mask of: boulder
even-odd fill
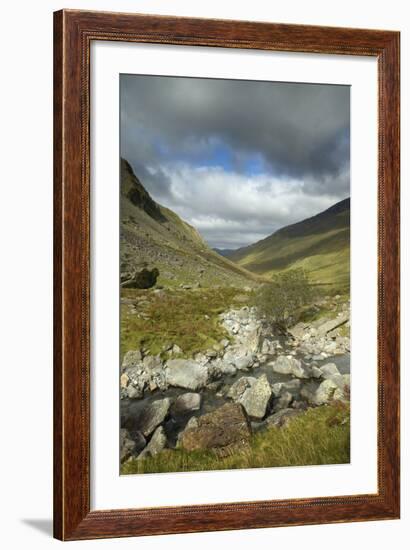
[[[143,396],[143,391],[138,387],[131,385],[129,385],[126,390],[126,394],[129,399],[141,399]]]
[[[162,426],[161,426],[156,429],[149,442],[145,449],[138,455],[138,460],[146,458],[155,456],[161,452],[166,446],[167,441],[166,436],[164,430]]]
[[[182,359],[172,359],[167,362],[166,377],[166,383],[171,386],[181,387],[187,389],[195,391],[205,386],[208,380],[208,371],[207,367],[199,365],[199,364],[192,360]]]
[[[252,354],[248,353],[248,354],[238,357],[233,360],[233,364],[236,369],[241,370],[245,370],[251,367],[253,363],[253,358]]]
[[[140,365],[142,361],[142,355],[140,351],[138,350],[131,350],[126,353],[123,358],[122,367],[123,371],[129,367],[134,367]]]
[[[287,374],[292,375],[298,378],[303,378],[301,379],[309,378],[309,374],[305,368],[302,365],[301,361],[291,356],[287,356],[281,355],[274,361],[268,364],[271,365],[274,372],[282,374]]]
[[[266,415],[267,407],[272,395],[272,390],[265,374],[264,374],[259,378],[247,389],[245,391],[240,399],[240,402],[250,418],[260,420]]]
[[[149,436],[166,418],[170,409],[171,401],[168,397],[163,399],[152,402],[143,410],[141,415],[138,420],[138,425],[139,429],[145,437]]]
[[[133,454],[135,447],[135,442],[131,438],[129,432],[125,429],[120,429],[120,459],[122,463],[129,458]]]
[[[293,396],[290,392],[286,391],[284,391],[276,401],[273,410],[276,412],[280,411],[280,410],[289,408],[293,400]]]
[[[223,359],[224,363],[230,364],[234,366],[240,370],[245,370],[251,366],[254,360],[253,355],[246,346],[239,345],[237,346],[229,346],[226,350]]]
[[[330,379],[325,379],[320,385],[317,389],[314,395],[314,404],[319,405],[325,404],[332,400],[334,396],[335,390],[338,390],[338,385]]]
[[[334,363],[328,363],[318,368],[321,370],[321,376],[326,379],[331,377],[332,376],[336,375],[340,375],[340,373],[337,367]]]
[[[198,422],[197,427],[188,428],[184,430],[179,439],[181,447],[188,451],[214,449],[221,456],[227,455],[233,450],[249,445],[251,434],[250,425],[241,405],[233,403],[227,403],[219,408],[198,418]]]
[[[143,362],[143,366],[144,370],[149,371],[160,368],[162,367],[162,363],[161,359],[159,355],[154,356],[150,355],[148,355],[144,357]]]
[[[256,381],[256,378],[252,377],[246,377],[244,376],[237,380],[229,389],[227,393],[227,397],[232,399],[235,401],[239,401],[239,400],[247,389],[251,387]]]
[[[335,319],[327,320],[319,325],[317,328],[318,335],[325,335],[335,329],[349,321],[350,315],[348,311],[347,312],[341,313]]]
[[[176,414],[183,414],[191,411],[195,411],[200,409],[201,405],[201,395],[198,393],[184,393],[177,398],[173,406],[173,412]]]

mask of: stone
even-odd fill
[[[164,430],[165,429],[161,426],[156,429],[149,442],[145,449],[139,454],[138,459],[139,460],[143,459],[150,456],[151,457],[158,455],[166,446],[167,440]]]
[[[157,356],[147,355],[143,360],[143,366],[145,370],[153,370],[157,368],[162,366],[162,362],[160,357],[158,354]]]
[[[222,375],[232,376],[236,374],[237,370],[235,366],[229,363],[224,363],[226,362],[222,361],[218,364],[218,369]]]
[[[213,449],[220,456],[225,456],[234,450],[248,446],[251,438],[251,429],[247,418],[241,405],[233,403],[227,403],[217,409],[198,418],[198,423],[197,427],[185,429],[180,438],[180,446],[188,451]]]
[[[251,367],[253,362],[253,358],[251,354],[247,354],[247,355],[236,358],[233,362],[233,365],[239,370],[245,370]]]
[[[137,350],[132,350],[127,352],[124,356],[122,364],[122,369],[124,370],[128,368],[129,367],[134,367],[140,365],[142,361],[142,356],[141,351]]]
[[[322,375],[322,371],[315,365],[311,367],[311,376],[314,378],[320,378]]]
[[[329,332],[342,325],[349,321],[350,316],[349,312],[344,312],[346,313],[342,313],[337,317],[333,319],[328,320],[318,326],[317,329],[319,335],[325,335]]]
[[[245,391],[249,388],[256,382],[256,378],[252,377],[246,377],[244,376],[237,380],[229,389],[227,393],[227,397],[237,401],[241,398]]]
[[[276,412],[283,409],[289,408],[293,400],[293,396],[290,392],[286,391],[280,395],[280,396],[275,403],[274,407],[274,411]]]
[[[276,348],[276,343],[272,342],[269,340],[265,338],[262,343],[262,344],[260,348],[261,353],[265,355],[273,354],[275,352]]]
[[[308,327],[309,326],[304,323],[299,323],[288,329],[288,332],[296,339],[302,339],[305,334]]]
[[[207,384],[208,378],[208,371],[207,367],[201,365],[192,360],[182,359],[172,359],[167,362],[166,377],[166,383],[171,386],[181,387],[187,389],[195,391],[202,388]]]
[[[120,429],[120,457],[121,463],[128,459],[133,453],[135,448],[135,442],[131,438],[129,432],[125,429]]]
[[[315,399],[315,395],[317,388],[317,384],[311,383],[307,383],[309,384],[305,384],[301,390],[300,395],[303,399],[309,403],[309,404],[314,405],[316,404]]]
[[[335,375],[340,375],[340,373],[337,367],[334,363],[328,363],[324,365],[320,367],[319,367],[321,372],[322,378],[329,378]]]
[[[317,405],[321,405],[327,403],[332,400],[336,389],[339,389],[336,383],[329,379],[325,379],[320,385],[317,389],[314,396],[314,403]]]
[[[279,382],[278,383],[274,383],[271,387],[273,396],[277,398],[280,394],[283,388],[283,383]]]
[[[132,386],[134,385],[129,385],[127,388],[127,397],[130,399],[141,399],[143,396],[143,391],[138,387]]]
[[[149,436],[166,418],[170,409],[171,401],[169,398],[165,398],[150,403],[144,410],[141,415],[138,421],[138,425],[140,430],[145,437]]]
[[[286,356],[282,355],[277,358],[274,362],[268,364],[271,365],[274,372],[282,374],[290,374],[298,378],[309,378],[307,371],[303,367],[301,361],[291,356]]]
[[[176,400],[173,406],[173,412],[177,414],[182,414],[187,412],[199,410],[201,406],[201,395],[198,393],[186,393],[179,396]]]
[[[281,428],[287,425],[291,419],[303,413],[302,410],[290,408],[286,408],[279,411],[270,416],[266,420],[267,426],[273,426],[279,428]]]
[[[267,407],[272,395],[272,391],[265,373],[263,375],[254,382],[244,393],[240,399],[240,402],[244,408],[249,417],[253,419],[261,419],[266,415]]]
[[[125,373],[123,373],[120,378],[120,382],[121,388],[126,388],[129,382],[129,378],[127,374]]]

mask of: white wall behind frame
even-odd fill
[[[2,240],[2,265],[0,290],[2,342],[0,348],[2,445],[0,479],[1,489],[2,545],[11,550],[27,547],[36,550],[62,547],[50,535],[52,508],[52,263],[52,12],[63,7],[208,17],[213,17],[400,30],[402,38],[402,151],[410,151],[410,70],[410,23],[407,0],[360,2],[353,0],[336,3],[325,0],[288,0],[284,2],[212,0],[115,0],[82,0],[33,2],[16,0],[2,5],[3,28],[0,36],[3,74],[0,103],[2,144],[0,220]],[[71,543],[76,549],[135,548],[146,550],[184,550],[232,547],[236,549],[286,547],[290,545],[308,550],[344,550],[365,545],[375,550],[384,550],[394,545],[397,550],[407,549],[410,536],[410,488],[409,481],[410,449],[408,431],[410,400],[402,399],[402,472],[402,521],[374,522],[140,538],[90,541]],[[403,305],[408,306],[410,217],[408,185],[403,185],[402,202]],[[408,364],[408,308],[403,308],[403,358],[402,389],[409,392]],[[408,182],[410,177],[409,155],[402,154],[402,182]],[[16,327],[21,327],[23,317],[25,325],[24,338]],[[30,265],[30,288],[25,278]]]

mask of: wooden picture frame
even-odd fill
[[[399,440],[399,48],[399,32],[233,21],[194,19],[131,14],[63,10],[54,14],[54,400],[54,536],[63,540],[69,540],[297,525],[389,519],[398,518],[400,509]],[[90,510],[90,304],[89,281],[90,259],[90,150],[89,146],[90,94],[90,47],[93,40],[153,43],[365,56],[376,57],[378,64],[378,152],[378,493],[317,498],[123,510]]]

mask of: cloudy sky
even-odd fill
[[[157,202],[170,208],[197,228],[212,247],[236,248],[250,244],[265,237],[281,227],[316,214],[349,195],[350,145],[350,87],[343,86],[129,75],[120,75],[121,117],[121,156],[129,161],[139,179]]]

